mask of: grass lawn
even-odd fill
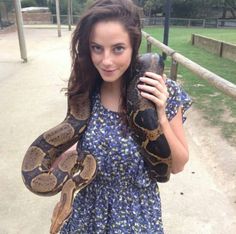
[[[190,94],[194,102],[194,106],[201,110],[205,119],[209,120],[209,123],[216,127],[218,127],[222,130],[222,134],[232,145],[236,146],[236,101],[233,99],[222,93],[183,67],[179,65],[178,73],[181,75],[180,82],[183,82],[184,89]],[[202,49],[200,49],[191,45],[191,34],[194,33],[220,40],[236,44],[236,29],[228,29],[182,28],[170,28],[169,37],[169,47],[202,66],[236,85],[236,63],[227,59],[221,58]],[[158,40],[163,41],[163,28],[159,27],[148,27],[143,29],[143,30],[151,35]],[[144,39],[141,48],[142,53],[146,51],[146,43]],[[162,53],[159,49],[153,47],[152,51]],[[166,62],[167,69],[171,61],[169,57]]]

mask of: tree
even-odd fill
[[[232,13],[232,18],[234,18],[235,20],[236,16],[236,1],[234,0],[227,0],[223,1],[223,7],[222,18],[226,18],[227,12],[228,11],[230,11],[231,15]]]
[[[173,11],[172,12],[172,17],[189,18],[193,18],[193,17],[198,15],[199,8],[200,4],[200,1],[190,0],[175,0],[177,1],[173,1],[172,6]]]
[[[138,6],[142,8],[143,8],[144,14],[149,17],[151,16],[155,16],[159,13],[163,11],[163,7],[165,0],[133,0],[134,3]]]
[[[21,6],[22,8],[29,7],[33,7],[37,6],[37,4],[35,0],[22,0],[21,2]]]
[[[222,18],[226,18],[229,13],[232,18],[236,18],[236,0],[172,0],[172,4],[171,15],[172,17],[187,18],[205,18],[211,16],[217,8],[217,12],[221,12]],[[150,17],[152,16],[156,16],[161,13],[163,14],[166,0],[133,0],[134,3],[141,8],[142,8],[145,15]],[[84,10],[92,3],[95,1],[93,0],[73,0],[73,15],[81,15]],[[38,6],[48,6],[51,10],[54,15],[55,13],[55,0],[34,0]],[[60,4],[61,14],[67,14],[67,8],[68,0],[60,0]],[[31,0],[22,0],[25,1],[33,1]]]
[[[73,15],[81,15],[84,10],[88,4],[90,4],[95,0],[72,0],[73,9]],[[60,8],[61,14],[62,14],[66,15],[68,10],[68,0],[60,0]],[[56,11],[55,0],[49,0],[48,2],[48,6],[53,14],[56,14]]]
[[[150,0],[146,1],[146,2],[144,6],[144,9],[145,15],[150,17],[152,14],[151,14],[153,9],[157,8],[156,7],[156,3],[157,4],[155,0]]]
[[[140,7],[144,7],[145,1],[146,0],[133,0],[134,4],[135,4]]]
[[[85,6],[85,8],[87,8],[95,1],[93,0],[87,0]]]
[[[217,9],[218,13],[222,11],[222,18],[225,18],[227,14],[229,11],[234,19],[236,15],[235,11],[236,9],[236,0],[173,0],[173,11],[172,16],[177,17],[199,18],[205,18],[211,16]]]
[[[37,7],[38,6],[48,6],[48,0],[36,0]]]

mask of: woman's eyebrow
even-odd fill
[[[127,45],[126,44],[122,42],[119,42],[114,44],[113,43],[112,47],[123,46]],[[90,44],[101,46],[103,46],[98,43],[93,41],[92,42],[91,40]]]
[[[92,44],[96,45],[101,46],[101,45],[95,42],[91,41],[90,44]]]
[[[122,42],[118,43],[115,44],[111,46],[114,46],[112,47],[121,46],[125,46],[126,44]]]

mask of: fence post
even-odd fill
[[[222,57],[223,53],[224,42],[220,42],[220,55],[219,53],[220,57]]]
[[[188,29],[191,25],[191,20],[189,18],[188,23],[188,27],[187,25]]]
[[[191,40],[192,44],[193,46],[195,42],[195,34],[192,34]]]
[[[152,45],[147,39],[147,53],[151,53],[152,49]]]
[[[170,78],[175,81],[177,80],[178,68],[178,62],[176,61],[172,58],[171,65],[170,74]]]
[[[204,19],[203,18],[203,23],[202,27],[205,28],[206,24],[206,20]]]
[[[23,19],[21,11],[21,4],[20,0],[14,0],[15,8],[15,12],[17,28],[19,42],[21,57],[24,61],[25,62],[27,62],[27,54],[25,38],[24,34]]]
[[[219,26],[219,21],[220,20],[216,19],[216,28],[220,27]]]
[[[68,7],[67,5],[68,9],[67,13],[68,15],[68,30],[71,31],[72,17],[72,10],[71,6],[72,0],[68,0],[67,3]]]
[[[61,37],[61,29],[60,14],[60,5],[58,4],[60,4],[59,0],[56,0],[56,11],[57,23],[58,37]]]

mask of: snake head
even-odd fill
[[[140,67],[139,70],[139,75],[143,76],[144,72],[152,72],[157,74],[162,75],[164,71],[164,62],[162,56],[156,53],[148,53],[141,55],[138,59],[138,67]]]

